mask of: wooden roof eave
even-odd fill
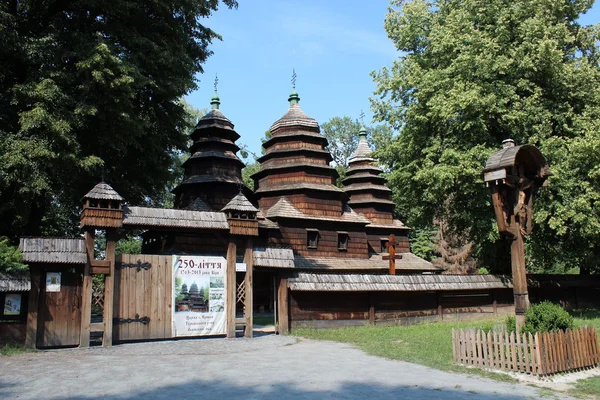
[[[327,171],[328,175],[335,179],[339,178],[339,174],[335,168],[328,165],[324,165],[305,163],[283,163],[277,165],[261,166],[261,169],[252,175],[251,176],[252,179],[259,179],[263,177],[276,171],[294,170],[299,169],[303,171],[311,170],[318,170]]]
[[[257,162],[261,163],[270,159],[275,158],[283,157],[295,154],[315,154],[319,157],[324,155],[326,162],[330,162],[334,160],[329,151],[325,150],[312,149],[308,148],[299,148],[295,149],[290,149],[276,150],[269,152],[262,156],[256,159]]]
[[[305,132],[307,131],[282,132],[273,136],[267,140],[262,144],[263,148],[267,149],[277,142],[292,141],[296,141],[300,139],[308,139],[309,142],[313,141],[319,144],[328,145],[328,141],[327,138],[320,134],[318,130],[314,131]]]

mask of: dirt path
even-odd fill
[[[501,383],[477,377],[444,372],[413,364],[374,357],[345,344],[305,340],[271,335],[253,339],[213,339],[127,344],[107,349],[100,348],[47,351],[0,358],[0,398],[5,399],[164,399],[276,399],[280,400],[313,398],[324,399],[397,399],[401,398],[422,399],[500,399],[539,398],[543,395],[535,388],[526,385]]]

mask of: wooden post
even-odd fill
[[[389,275],[396,275],[395,260],[398,259],[402,259],[402,255],[396,255],[395,249],[396,245],[396,241],[395,234],[391,234],[389,237],[388,246],[388,256],[383,256],[382,259],[385,260],[389,260]]]
[[[287,278],[280,278],[278,288],[277,298],[278,314],[278,334],[282,335],[289,333],[289,320],[288,297]]]
[[[369,311],[369,324],[373,326],[375,325],[375,304],[374,294],[373,292],[369,292],[369,306],[370,304]]]
[[[110,262],[109,269],[109,274],[105,276],[104,287],[104,299],[103,320],[104,324],[103,343],[103,347],[108,347],[112,346],[113,339],[114,291],[114,281],[116,254],[115,252],[118,239],[118,232],[114,229],[107,229],[106,233],[107,239],[106,246],[105,259]]]
[[[516,325],[517,333],[521,333],[521,330],[525,322],[525,313],[529,306],[525,260],[523,238],[519,228],[519,224],[515,220],[515,216],[512,214],[511,219],[510,230],[513,235],[511,246],[511,262],[513,281],[513,287]]]
[[[246,323],[244,336],[248,338],[253,337],[253,240],[251,236],[247,240],[244,260],[246,265],[245,282],[244,312],[245,314]]]
[[[227,299],[226,305],[227,309],[226,319],[227,329],[227,338],[235,338],[236,316],[236,280],[236,244],[234,235],[229,235],[229,243],[227,253],[227,295],[226,293]]]
[[[27,348],[35,349],[37,342],[38,312],[39,308],[40,286],[41,271],[39,266],[30,266],[31,284],[31,289],[29,293],[27,322],[26,329],[26,339],[25,344]]]
[[[94,260],[94,250],[95,232],[94,228],[87,228],[85,234],[85,244],[87,256],[87,261],[84,268],[82,294],[81,324],[80,339],[79,347],[89,347],[90,336],[91,314],[92,290],[91,260]]]

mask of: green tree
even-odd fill
[[[8,238],[4,237],[0,237],[0,272],[11,273],[16,272],[27,271],[27,265],[22,262],[22,256],[20,250],[15,246],[10,246]]]
[[[185,106],[177,100],[197,87],[195,75],[202,72],[202,65],[211,54],[209,44],[220,36],[202,23],[219,5],[218,0],[159,0],[142,4],[131,0],[97,1],[43,1],[4,1],[0,5],[0,161],[0,234],[12,238],[43,233],[64,234],[64,225],[60,221],[69,218],[69,214],[55,209],[75,210],[83,194],[99,181],[104,168],[107,179],[130,203],[153,205],[173,176],[174,149],[185,149],[185,132],[189,127]],[[236,0],[223,0],[228,7],[237,7]]]
[[[337,185],[341,187],[341,181],[345,178],[348,167],[348,159],[356,149],[358,145],[361,123],[357,120],[353,120],[348,116],[342,117],[333,117],[329,120],[321,125],[321,132],[328,140],[328,149],[332,156],[335,167],[339,175]],[[384,124],[373,127],[367,127],[367,136],[372,148],[376,150],[383,147],[390,142],[393,134],[391,128]],[[386,160],[383,160],[384,166]]]
[[[530,267],[539,270],[555,270],[576,261],[583,269],[597,268],[600,254],[600,115],[599,26],[582,26],[577,22],[580,15],[592,6],[591,0],[526,1],[478,0],[436,1],[417,0],[405,1],[393,0],[385,21],[385,29],[401,55],[392,66],[373,73],[377,88],[372,104],[376,120],[387,122],[401,132],[391,145],[381,150],[382,158],[390,160],[392,170],[389,177],[399,213],[411,226],[430,226],[434,220],[445,222],[454,232],[476,244],[472,252],[493,270],[507,265],[496,263],[502,253],[490,203],[490,196],[482,181],[481,173],[489,154],[498,150],[503,139],[511,137],[519,143],[529,143],[538,147],[546,157],[552,172],[548,189],[541,190],[534,206],[534,233],[528,242],[527,253]]]

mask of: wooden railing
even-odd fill
[[[485,332],[481,330],[452,330],[453,357],[456,362],[466,365],[540,375],[544,375],[596,366],[600,359],[600,352],[596,327],[584,327],[577,329],[562,331],[518,335],[514,332]]]

